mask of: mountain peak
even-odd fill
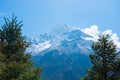
[[[45,33],[47,34],[41,34],[34,38],[28,40],[32,43],[27,49],[28,52],[32,52],[33,55],[37,54],[41,54],[39,53],[41,52],[48,49],[56,49],[60,51],[62,53],[67,53],[67,51],[71,52],[72,54],[74,51],[78,51],[80,49],[84,49],[79,47],[81,46],[80,45],[84,47],[85,48],[89,46],[90,46],[91,41],[90,41],[85,42],[87,41],[83,38],[88,37],[92,37],[88,35],[83,32],[82,32],[80,28],[73,28],[72,26],[68,25],[63,25],[61,28],[59,25],[60,29],[55,31],[55,34],[54,31],[52,35],[52,33],[50,34]],[[73,51],[69,51],[72,50],[73,47],[74,49],[74,50]],[[77,46],[78,44],[79,46]],[[87,52],[87,49],[86,50]]]
[[[98,39],[98,35],[101,33],[109,33],[110,35],[111,40],[113,40],[115,44],[116,44],[118,48],[120,48],[120,44],[119,39],[116,33],[112,33],[112,31],[110,30],[108,30],[101,32],[98,30],[98,26],[94,25],[88,28],[82,29],[79,27],[75,27],[68,25],[64,24],[66,25],[58,25],[58,27],[53,29],[53,31],[48,34],[49,33],[41,34],[39,35],[34,38],[29,38],[28,41],[32,43],[31,44],[28,48],[27,51],[31,51],[33,55],[35,54],[39,54],[44,51],[47,50],[56,49],[60,51],[62,53],[67,53],[68,51],[72,53],[76,51],[79,51],[80,49],[86,52],[90,50],[90,47],[92,42],[97,40]]]

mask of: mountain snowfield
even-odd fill
[[[79,27],[75,27],[68,25],[62,25],[60,26],[56,29],[53,30],[52,33],[48,34],[47,33],[43,34],[41,34],[33,38],[29,38],[27,39],[30,43],[31,41],[31,44],[27,49],[26,51],[29,52],[31,52],[32,55],[36,55],[45,50],[49,48],[55,48],[60,45],[60,42],[64,40],[70,41],[71,39],[75,37],[80,37],[84,39],[84,40],[91,41],[97,41],[99,34],[109,34],[111,39],[112,40],[113,40],[115,44],[116,44],[118,49],[120,48],[120,43],[119,38],[117,34],[118,33],[113,33],[112,30],[106,30],[102,32],[99,30],[98,31],[98,27],[99,26],[95,25],[82,29]],[[66,33],[74,31],[73,33],[71,34],[75,34],[74,32],[76,31],[80,31],[82,33],[78,33],[77,32],[78,36],[77,35],[73,36],[71,36],[68,37],[68,33],[67,35]],[[78,44],[77,44],[79,48],[83,48]],[[85,46],[89,48],[91,47],[89,46]],[[80,34],[85,34],[83,35],[79,35]],[[86,35],[88,36],[85,36]],[[70,38],[69,38],[70,37],[72,38]]]
[[[62,25],[64,26],[59,26],[50,33],[48,34],[41,34],[37,36],[34,38],[27,38],[28,42],[32,43],[31,44],[27,49],[26,51],[31,53],[32,55],[31,59],[33,60],[35,66],[41,66],[42,70],[43,70],[42,74],[41,78],[42,77],[46,80],[80,80],[81,77],[85,76],[86,72],[86,68],[92,67],[91,66],[91,65],[88,54],[92,53],[91,44],[96,41],[97,41],[98,37],[98,35],[104,33],[104,34],[108,34],[110,35],[110,39],[114,41],[114,42],[117,46],[118,50],[120,48],[120,44],[119,39],[116,33],[113,33],[112,30],[107,30],[102,32],[98,30],[98,26],[94,25],[90,27],[82,29],[79,27],[75,27],[68,25]]]

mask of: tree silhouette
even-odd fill
[[[98,41],[92,44],[92,48],[94,52],[93,54],[90,54],[90,58],[92,65],[91,69],[87,69],[88,74],[83,78],[80,80],[120,80],[120,78],[117,76],[120,76],[118,73],[120,70],[118,66],[120,66],[120,62],[118,62],[118,60],[117,55],[118,57],[119,53],[118,51],[117,53],[116,46],[113,42],[113,41],[109,39],[109,36],[104,34],[105,35],[99,36],[99,37]]]
[[[22,25],[22,21],[18,22],[16,16],[15,18],[13,15],[12,20],[7,19],[9,18],[4,18],[5,22],[1,27],[0,32],[0,80],[40,80],[41,68],[39,67],[34,68],[33,63],[30,59],[31,55],[25,52],[25,51],[29,44],[26,41],[24,36],[22,36],[21,28],[23,24]]]

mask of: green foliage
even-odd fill
[[[116,45],[112,42],[114,41],[110,40],[108,35],[102,35],[101,37],[100,35],[98,41],[92,44],[92,48],[94,52],[94,54],[90,54],[90,58],[92,65],[91,69],[87,69],[88,74],[83,78],[80,80],[120,80],[120,62],[117,57],[119,54],[119,52],[117,52],[116,47]]]
[[[0,31],[0,80],[40,80],[40,78],[41,68],[37,67],[38,68],[34,68],[32,61],[30,59],[31,55],[26,53],[25,52],[25,51],[29,44],[25,41],[25,37],[23,37],[21,32],[22,22],[19,22],[15,19],[17,18],[13,16],[11,22],[9,19],[5,18],[4,17],[5,23],[1,28]]]
[[[120,58],[118,58],[117,62],[115,66],[116,66],[116,80],[120,80]],[[119,55],[119,57],[120,57],[120,56]]]

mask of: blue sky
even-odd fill
[[[3,18],[4,16],[10,18],[11,18],[13,12],[18,17],[19,20],[23,20],[23,27],[22,27],[24,35],[29,36],[34,36],[39,34],[48,32],[53,29],[56,25],[63,24],[68,24],[72,26],[79,26],[82,28],[88,27],[94,25],[98,25],[100,30],[102,30],[100,31],[110,29],[114,32],[117,33],[120,38],[120,33],[119,29],[120,25],[120,0],[0,0],[0,25],[4,24],[3,23]]]

